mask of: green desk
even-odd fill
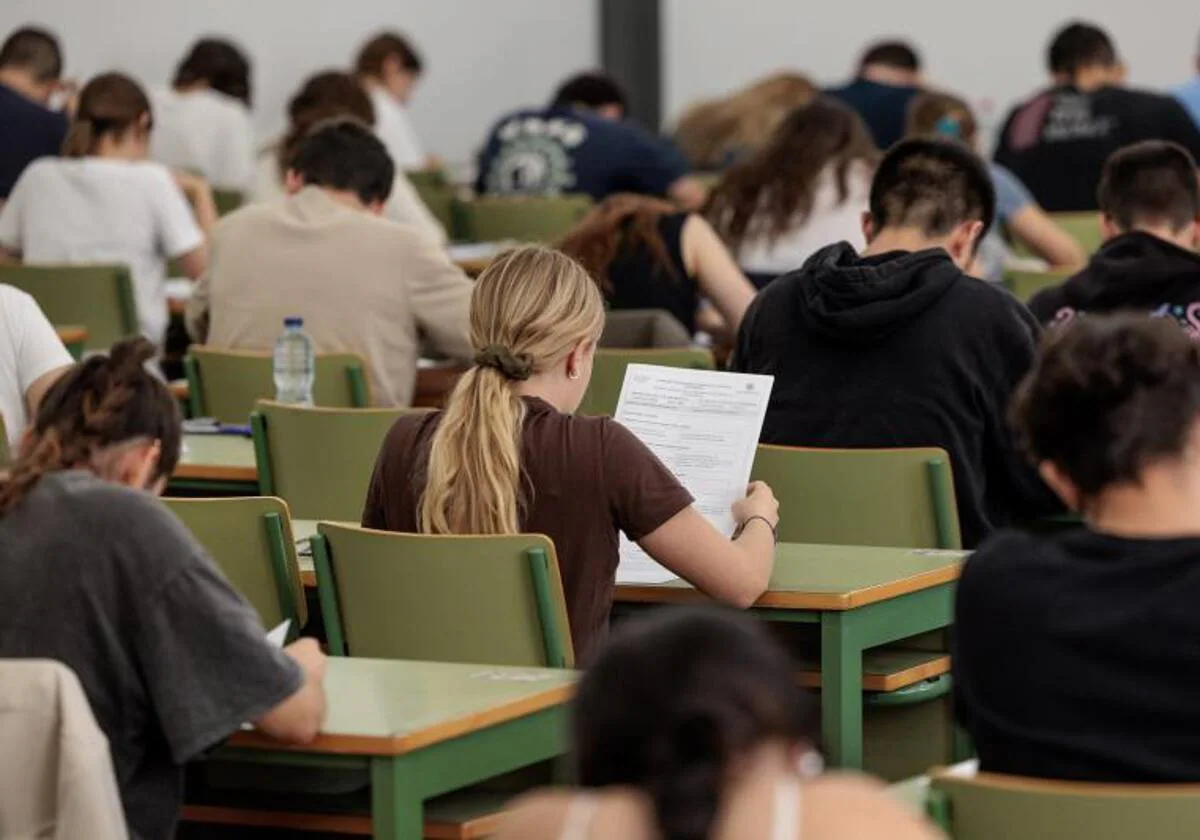
[[[299,748],[281,744],[252,730],[233,735],[223,750],[228,756],[256,763],[359,767],[370,769],[373,836],[387,840],[422,840],[425,801],[432,798],[565,753],[568,747],[567,710],[576,677],[573,671],[345,658],[330,658],[325,684],[330,710],[321,734],[312,744]]]
[[[854,768],[862,767],[862,732],[863,652],[868,649],[951,625],[953,616],[953,593],[965,552],[865,547],[780,544],[768,592],[753,606],[756,613],[766,621],[817,624],[821,630],[822,728],[829,761],[834,766]],[[615,601],[628,604],[663,604],[701,601],[705,597],[685,582],[678,580],[658,585],[618,585]]]
[[[58,336],[72,357],[77,361],[81,359],[86,348],[88,332],[85,326],[56,326],[55,328]]]
[[[168,495],[254,496],[259,494],[257,471],[253,442],[247,437],[224,435],[207,435],[185,434],[183,439],[184,449],[180,461],[169,483]]]

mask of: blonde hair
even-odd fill
[[[477,279],[470,304],[471,341],[477,352],[476,364],[464,374],[450,396],[430,445],[424,489],[417,509],[420,532],[434,534],[511,534],[520,532],[521,486],[520,451],[525,408],[513,385],[560,363],[580,342],[598,339],[604,323],[603,299],[595,282],[578,263],[561,253],[540,246],[525,246],[501,253]]]

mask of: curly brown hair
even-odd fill
[[[599,284],[606,295],[613,293],[613,285],[609,273],[611,265],[624,250],[644,247],[651,256],[657,268],[671,280],[679,280],[678,271],[671,259],[659,229],[659,222],[665,216],[680,212],[676,206],[665,200],[642,195],[623,193],[610,196],[594,207],[558,245],[559,250],[577,260]]]

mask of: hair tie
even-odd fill
[[[475,364],[481,367],[488,367],[498,371],[507,378],[511,380],[528,380],[533,372],[533,359],[527,354],[514,354],[509,348],[496,344],[490,344],[479,350],[474,359]]]
[[[948,115],[944,115],[937,120],[934,127],[935,133],[941,136],[951,137],[957,139],[962,139],[961,128],[961,123],[958,118]]]

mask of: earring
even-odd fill
[[[580,373],[576,370],[569,370],[567,374],[569,380],[578,380],[580,377]]]

